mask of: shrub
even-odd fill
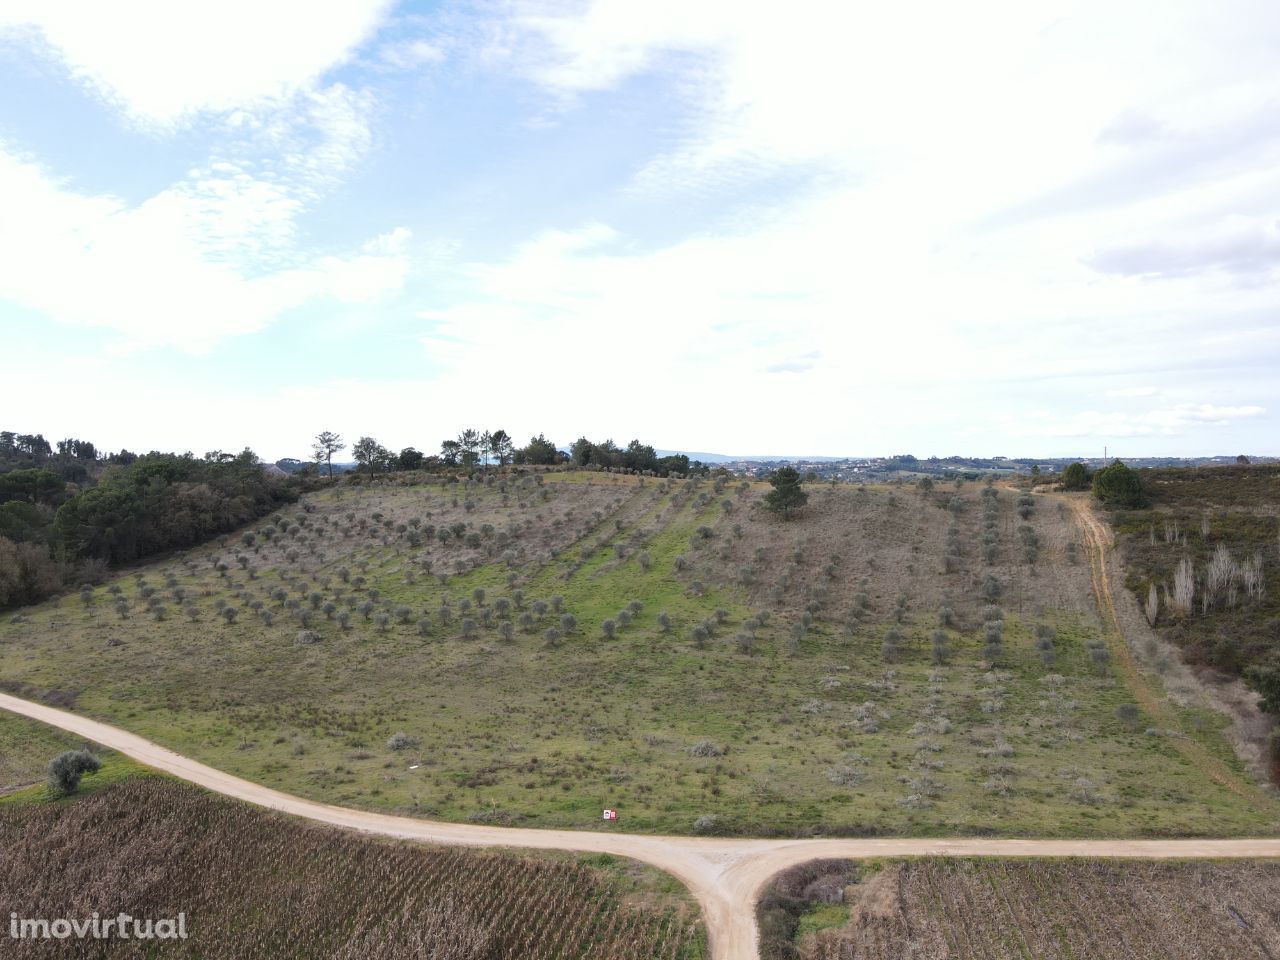
[[[687,751],[691,756],[706,758],[724,756],[726,751],[720,746],[709,740],[704,740],[699,741],[688,748]]]
[[[393,751],[402,751],[408,749],[415,748],[420,744],[420,740],[403,732],[397,732],[387,739],[386,744],[387,748]]]
[[[951,654],[951,650],[949,642],[949,638],[945,631],[939,629],[932,632],[932,658],[934,663],[940,665],[946,664],[950,660]]]
[[[1080,802],[1093,804],[1098,802],[1100,797],[1096,786],[1089,778],[1079,777],[1073,782],[1070,794],[1072,799]]]
[[[50,762],[48,770],[48,783],[51,790],[60,795],[69,795],[77,790],[83,775],[95,773],[101,768],[101,762],[97,757],[84,749],[62,752]]]
[[[892,628],[885,633],[881,649],[883,659],[889,662],[896,661],[900,656],[902,652],[901,641],[902,637],[900,632],[896,628]]]
[[[864,782],[869,778],[866,772],[852,765],[841,765],[827,769],[826,778],[836,786],[854,786]]]

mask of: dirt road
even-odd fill
[[[1093,589],[1105,639],[1116,663],[1127,684],[1146,713],[1156,721],[1155,725],[1176,729],[1178,725],[1164,693],[1155,689],[1139,667],[1123,634],[1116,611],[1112,585],[1115,561],[1113,552],[1114,538],[1109,527],[1095,515],[1090,498],[1068,495],[1067,500],[1076,516],[1088,551]],[[1260,803],[1275,804],[1258,787],[1196,741],[1187,737],[1177,737],[1169,742],[1207,776],[1227,789]]]
[[[1150,840],[878,839],[747,840],[630,835],[619,833],[509,828],[436,822],[348,809],[296,797],[230,775],[173,752],[125,730],[44,705],[0,693],[0,708],[49,724],[130,756],[136,761],[221,794],[311,820],[365,832],[436,844],[604,852],[640,860],[673,874],[688,886],[702,906],[714,960],[757,960],[754,905],[765,882],[781,869],[819,857],[956,856],[1098,856],[1140,858],[1280,857],[1280,839],[1208,840]]]

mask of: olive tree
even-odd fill
[[[101,768],[101,761],[94,755],[85,749],[62,752],[50,762],[48,770],[48,783],[51,790],[60,795],[69,795],[77,790],[83,775],[95,773]]]

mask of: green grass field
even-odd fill
[[[62,731],[28,719],[0,711],[0,802],[62,802],[51,797],[45,781],[50,760],[63,751],[88,748],[103,761],[102,769],[82,781],[81,794],[87,794],[141,772],[141,768],[125,757]]]
[[[1277,808],[1260,794],[1239,796],[1209,781],[1140,716],[1121,722],[1117,709],[1133,699],[1109,669],[1098,670],[1085,647],[1095,634],[1075,608],[1005,616],[1005,661],[995,669],[983,660],[980,629],[950,630],[951,663],[929,661],[932,610],[914,610],[899,626],[905,637],[899,663],[881,658],[886,616],[847,631],[837,615],[820,614],[794,650],[789,642],[796,609],[783,604],[762,628],[743,626],[764,604],[727,578],[674,572],[675,559],[728,548],[731,523],[744,525],[743,543],[771,543],[778,522],[749,507],[757,491],[740,494],[732,517],[702,488],[564,474],[540,483],[346,487],[316,495],[288,515],[302,526],[268,522],[210,547],[121,574],[115,582],[129,606],[123,620],[107,587],[24,610],[25,622],[0,624],[0,681],[27,696],[73,697],[78,711],[115,723],[229,772],[327,802],[441,818],[552,827],[599,828],[602,807],[621,810],[613,829],[686,833],[699,829],[728,833],[1103,835],[1248,835],[1274,831]],[[807,522],[822,523],[822,503],[856,495],[874,508],[893,493],[839,490],[812,504]],[[1057,661],[1047,669],[1035,648],[1035,622],[1055,626]],[[845,567],[873,556],[876,543],[850,533]],[[600,627],[633,600],[640,611],[609,640]],[[701,648],[689,633],[718,609],[724,622]],[[576,630],[548,641],[544,631],[561,623],[551,598],[576,619]],[[453,524],[466,528],[444,544],[422,533]],[[740,653],[736,635],[747,631],[756,638],[752,654]],[[220,599],[241,611],[233,624],[217,614]],[[292,602],[315,613],[304,626]],[[197,606],[191,621],[173,597]],[[159,598],[166,618],[147,611]]]

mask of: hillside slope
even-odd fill
[[[1106,658],[1070,516],[1051,504],[1020,504],[1015,493],[966,487],[923,497],[898,489],[818,488],[798,520],[786,524],[759,509],[760,488],[591,474],[551,474],[442,485],[400,478],[370,486],[345,484],[306,498],[296,510],[77,596],[35,607],[0,628],[0,685],[24,696],[53,697],[241,776],[324,801],[455,820],[554,827],[595,827],[605,807],[622,813],[613,830],[727,833],[1142,835],[1257,835],[1274,824],[1274,810],[1208,780],[1145,716]],[[1201,735],[1231,755],[1210,721]]]

